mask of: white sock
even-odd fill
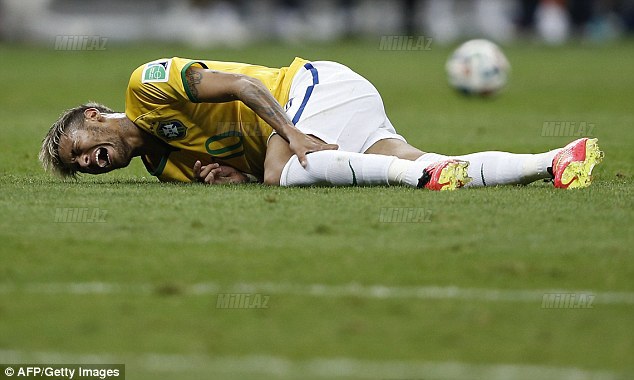
[[[423,170],[429,165],[427,162],[419,161],[413,161],[401,159],[396,159],[390,166],[388,173],[389,183],[392,184],[400,184],[413,187],[417,187],[419,180],[423,174]]]
[[[431,164],[438,161],[453,158],[470,162],[468,174],[473,180],[466,186],[489,186],[515,184],[526,184],[541,179],[550,178],[547,168],[551,166],[553,158],[560,149],[556,149],[545,153],[537,154],[517,154],[493,151],[476,153],[460,156],[446,156],[434,153],[426,153],[415,161],[404,160],[389,156],[338,151],[320,151],[307,155],[308,166],[304,169],[299,163],[296,156],[291,157],[283,169],[280,181],[280,186],[303,186],[319,184],[326,184],[338,186],[353,185],[391,185],[400,184],[416,187],[424,169]]]
[[[301,166],[295,155],[291,157],[282,171],[280,182],[280,186],[303,186],[319,184],[326,184],[338,186],[353,185],[405,185],[416,187],[424,169],[427,165],[426,163],[401,159],[391,156],[355,153],[342,151],[320,151],[307,155],[308,164],[306,168]]]
[[[553,158],[560,149],[556,149],[545,153],[537,154],[517,154],[493,151],[476,153],[460,156],[445,156],[434,153],[427,153],[418,158],[416,162],[422,162],[426,166],[437,161],[452,158],[467,161],[470,163],[468,170],[468,174],[473,180],[465,186],[489,186],[513,184],[527,184],[540,179],[550,178],[547,168],[551,166]]]
[[[280,186],[303,186],[319,184],[326,184],[338,186],[355,185],[389,185],[388,172],[390,166],[397,157],[389,156],[357,153],[334,150],[328,150],[311,153],[307,155],[307,168],[302,167],[295,155],[291,157],[283,169],[280,180]]]

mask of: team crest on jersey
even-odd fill
[[[159,122],[156,132],[158,136],[166,140],[174,140],[183,139],[187,133],[187,129],[180,121],[176,120],[171,120],[167,121],[163,121]]]
[[[172,62],[170,58],[166,60],[160,60],[152,62],[146,64],[142,73],[142,83],[161,82],[167,82],[169,78],[170,67]]]

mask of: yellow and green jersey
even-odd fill
[[[191,65],[217,71],[243,74],[261,80],[282,106],[287,102],[292,80],[295,74],[307,61],[297,57],[289,67],[273,68],[240,63],[185,59],[175,57],[153,61],[138,67],[131,76],[126,95],[125,114],[134,124],[165,142],[173,149],[169,154],[154,162],[148,156],[142,159],[149,172],[163,181],[191,182],[193,178],[193,165],[197,159],[205,165],[213,161],[228,165],[259,178],[263,178],[266,142],[273,129],[241,101],[222,103],[199,103],[186,84],[185,72]]]

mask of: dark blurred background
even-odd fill
[[[321,0],[317,1],[297,0],[183,0],[179,1],[159,0],[0,0],[0,39],[7,41],[49,41],[57,36],[91,35],[105,37],[113,41],[173,41],[187,43],[197,47],[221,46],[238,47],[254,42],[272,40],[298,44],[314,41],[333,41],[346,38],[370,38],[387,35],[425,36],[433,39],[434,43],[446,44],[472,37],[485,37],[504,44],[521,38],[551,44],[561,44],[572,39],[601,43],[630,35],[634,29],[634,0]]]

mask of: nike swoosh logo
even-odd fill
[[[353,179],[351,180],[353,180],[352,184],[353,186],[357,186],[357,183],[356,174],[351,164],[351,163],[350,159],[348,163],[352,173]]]
[[[483,185],[486,186],[486,184],[483,172],[483,164],[481,164],[481,167],[480,172]]]

